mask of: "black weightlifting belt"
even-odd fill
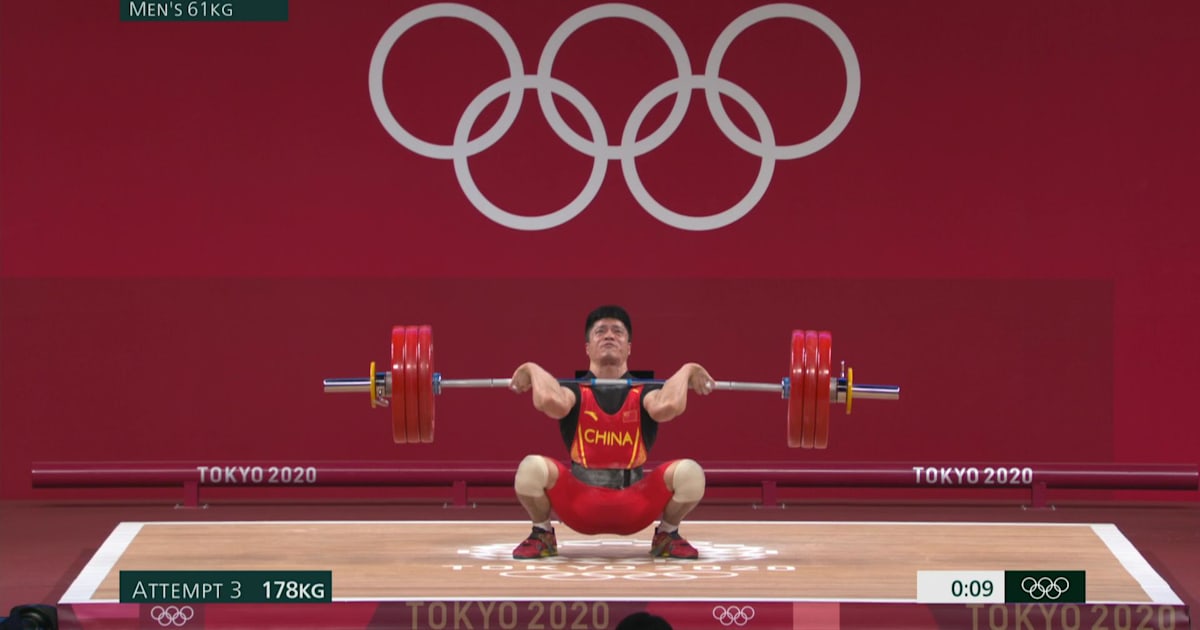
[[[625,489],[643,478],[643,467],[638,467],[631,469],[601,469],[587,468],[576,462],[572,462],[572,474],[576,478],[587,485],[617,489]]]

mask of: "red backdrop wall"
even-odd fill
[[[1195,249],[1200,92],[1194,2],[809,2],[843,32],[861,69],[861,93],[843,131],[811,156],[777,160],[761,197],[739,221],[706,232],[677,229],[646,212],[619,160],[588,157],[561,140],[528,90],[510,129],[491,147],[463,161],[482,195],[517,216],[546,215],[577,197],[597,162],[608,168],[580,215],[548,230],[506,228],[475,208],[450,161],[425,157],[396,142],[372,107],[369,69],[384,32],[422,3],[291,1],[288,21],[241,23],[125,22],[111,3],[63,0],[0,6],[0,497],[30,498],[29,463],[44,460],[515,459],[532,450],[557,451],[556,433],[521,400],[502,391],[454,391],[439,398],[436,444],[403,448],[391,444],[387,415],[361,397],[324,395],[319,378],[364,375],[369,360],[386,361],[391,324],[433,324],[439,368],[449,378],[506,376],[525,359],[565,374],[583,366],[581,319],[599,302],[625,303],[635,318],[633,367],[667,374],[685,360],[700,360],[720,379],[776,381],[787,373],[787,339],[794,328],[832,329],[835,359],[847,359],[860,381],[901,384],[903,401],[857,405],[854,416],[838,419],[826,452],[786,449],[783,402],[768,395],[714,395],[661,433],[656,457],[693,456],[701,460],[1197,462],[1200,430],[1186,392],[1198,380],[1200,261]],[[719,74],[752,95],[780,145],[811,139],[835,118],[851,81],[834,41],[808,22],[783,19],[752,25],[729,46]],[[391,114],[416,137],[451,144],[462,113],[483,89],[509,75],[500,44],[460,18],[415,24],[385,55],[381,84]],[[677,130],[633,162],[650,196],[684,216],[708,216],[731,207],[752,189],[764,160],[731,143],[696,90]],[[552,74],[586,98],[614,146],[642,97],[677,72],[667,45],[643,25],[611,18],[582,26],[562,44]],[[757,3],[641,2],[675,31],[698,75],[723,28]],[[534,73],[546,41],[580,6],[554,2],[478,3],[511,35],[526,73]],[[722,100],[738,128],[760,140],[754,117],[728,95]],[[569,127],[587,135],[589,118],[561,94],[555,99]],[[469,135],[477,138],[502,115],[503,96],[484,109]],[[651,107],[638,137],[661,126],[674,101]]]

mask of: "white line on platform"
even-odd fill
[[[143,523],[121,523],[117,526],[60,599],[60,604],[77,603],[94,603],[92,596],[99,587],[101,583],[110,573],[127,548],[143,527]]]
[[[1092,525],[1093,532],[1101,539],[1130,575],[1136,580],[1152,601],[1159,604],[1176,605],[1183,605],[1182,601],[1115,525],[1111,524],[1101,525]]]

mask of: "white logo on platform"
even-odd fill
[[[389,134],[407,149],[427,157],[453,161],[456,176],[466,197],[480,212],[495,222],[517,230],[543,230],[559,226],[580,214],[597,195],[610,161],[619,161],[628,187],[642,208],[662,222],[682,230],[711,230],[727,226],[749,213],[762,198],[772,178],[776,161],[806,157],[829,145],[847,126],[859,99],[861,76],[856,54],[845,33],[830,19],[809,7],[793,4],[771,4],[747,11],[732,21],[718,36],[708,56],[703,74],[693,74],[690,60],[680,38],[666,22],[649,11],[629,4],[611,3],[590,7],[571,16],[556,29],[543,48],[536,74],[525,74],[521,56],[511,36],[498,22],[478,9],[453,2],[422,6],[405,14],[389,27],[376,46],[369,68],[369,93],[376,115]],[[721,61],[734,39],[753,24],[773,18],[791,18],[811,24],[833,40],[846,69],[846,91],[840,109],[828,126],[810,139],[790,145],[777,145],[772,125],[756,99],[738,85],[720,76]],[[388,55],[401,35],[420,22],[443,17],[460,18],[483,28],[501,47],[511,75],[484,89],[471,101],[458,121],[452,145],[433,144],[417,138],[396,120],[389,107],[383,89],[383,70]],[[667,44],[679,75],[655,87],[639,101],[626,121],[619,144],[610,144],[596,108],[573,86],[552,76],[553,64],[561,46],[572,33],[589,22],[609,18],[627,18],[650,28]],[[482,194],[472,176],[467,159],[491,147],[509,130],[517,114],[526,90],[535,90],[543,113],[551,128],[567,145],[595,160],[588,180],[578,196],[561,209],[539,216],[516,215],[497,206]],[[728,209],[708,216],[683,215],[663,206],[645,189],[637,170],[636,159],[663,144],[676,131],[686,113],[693,89],[703,91],[710,114],[724,135],[738,147],[762,160],[757,177],[745,196]],[[481,112],[492,102],[507,95],[507,103],[497,122],[479,137],[469,140],[470,133]],[[727,115],[720,96],[734,100],[749,114],[760,139],[756,140],[742,133]],[[657,104],[673,95],[676,101],[663,125],[638,141],[642,121]],[[581,137],[564,122],[552,97],[556,95],[573,105],[587,123],[591,139]]]
[[[753,561],[769,560],[778,556],[778,551],[751,545],[712,543],[691,539],[691,543],[700,552],[701,561],[653,558],[648,555],[650,540],[620,539],[616,540],[577,540],[559,541],[559,556],[524,562],[513,562],[511,542],[483,545],[458,550],[459,555],[483,562],[478,566],[462,564],[449,565],[454,571],[477,570],[504,577],[561,581],[607,581],[616,580],[649,581],[680,581],[702,579],[733,578],[743,574],[764,571],[790,572],[796,570],[790,566],[742,564]]]
[[[194,609],[190,606],[178,606],[171,605],[167,606],[154,606],[150,611],[150,615],[151,619],[159,623],[160,626],[165,627],[174,626],[181,627],[194,617]]]
[[[712,612],[714,618],[723,626],[744,626],[755,617],[755,609],[751,606],[715,606]]]

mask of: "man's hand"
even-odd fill
[[[576,400],[574,392],[563,386],[551,375],[536,363],[528,362],[519,366],[510,379],[510,390],[518,394],[532,390],[534,407],[554,419],[560,419],[566,416],[574,405]]]
[[[532,371],[535,369],[541,370],[540,366],[534,363],[524,363],[518,367],[510,379],[510,389],[515,393],[523,393],[529,390],[532,386]]]
[[[688,389],[704,396],[710,394],[715,387],[715,382],[707,370],[697,363],[686,363],[666,381],[661,389],[646,394],[642,401],[651,418],[658,422],[666,422],[685,412]]]
[[[698,364],[694,363],[690,363],[685,365],[682,369],[689,369],[690,373],[688,380],[689,388],[693,391],[701,395],[709,395],[714,389],[716,384],[705,368]]]

